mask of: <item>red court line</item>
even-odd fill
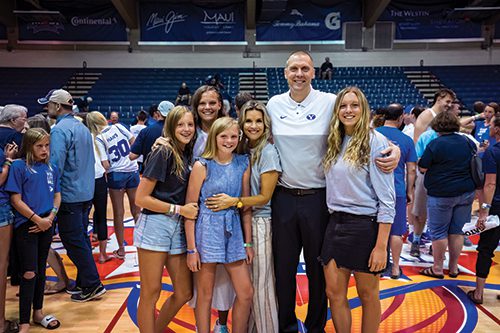
[[[393,301],[391,304],[381,316],[381,322],[391,315],[400,307],[403,302],[405,298],[405,296],[406,295],[402,294],[394,297]]]
[[[410,333],[415,332],[426,327],[430,325],[440,318],[446,312],[445,308],[440,311],[432,316],[421,322],[413,326],[394,332],[395,333]]]
[[[114,327],[124,312],[127,306],[128,297],[127,297],[115,315],[108,326],[103,333],[111,333]]]
[[[490,312],[485,308],[481,305],[480,304],[476,304],[477,308],[479,308],[482,312],[499,325],[500,325],[500,319],[496,317],[493,313]]]

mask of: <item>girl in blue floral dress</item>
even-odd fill
[[[218,212],[213,212],[204,205],[205,199],[218,193],[226,193],[234,197],[248,196],[250,192],[249,180],[250,172],[248,156],[233,154],[238,144],[239,130],[237,121],[228,117],[217,119],[209,130],[207,146],[201,158],[194,164],[189,182],[186,202],[197,202],[200,208],[197,221],[185,219],[185,226],[188,249],[188,266],[191,271],[196,272],[195,277],[198,296],[195,310],[195,314],[198,333],[208,333],[210,329],[210,312],[216,265],[222,263],[230,276],[236,293],[236,298],[233,308],[233,333],[246,332],[248,319],[252,301],[253,289],[248,266],[253,258],[251,223],[251,210],[247,209],[241,211],[241,223],[239,210],[232,207]]]

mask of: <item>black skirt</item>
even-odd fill
[[[326,266],[332,258],[334,259],[338,268],[343,268],[355,271],[369,273],[376,275],[382,273],[384,270],[377,272],[371,272],[368,266],[371,253],[375,246],[378,234],[379,224],[374,216],[358,215],[340,212],[335,212],[330,215],[319,259],[322,264]],[[387,248],[387,259],[390,254]]]

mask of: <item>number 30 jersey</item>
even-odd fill
[[[108,160],[110,164],[110,168],[107,172],[134,172],[138,170],[138,165],[136,161],[131,161],[128,156],[130,152],[130,146],[129,141],[134,135],[121,124],[115,124],[107,127],[95,138],[101,161]]]

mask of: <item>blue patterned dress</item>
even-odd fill
[[[199,158],[199,160],[206,168],[206,178],[202,186],[200,193],[199,205],[200,209],[195,228],[196,247],[200,254],[201,263],[229,263],[245,259],[246,253],[244,246],[244,240],[240,218],[238,209],[232,207],[218,212],[214,212],[207,208],[204,203],[207,198],[220,193],[225,193],[230,196],[235,197],[241,197],[243,175],[249,164],[248,156],[233,154],[232,160],[229,164],[225,165],[220,164],[212,159],[207,159]]]

